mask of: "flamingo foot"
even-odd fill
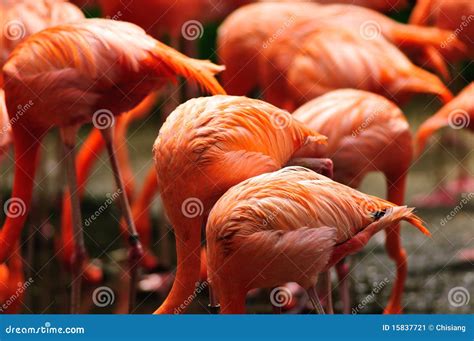
[[[389,302],[389,303],[384,310],[383,314],[403,314],[403,309],[400,305],[394,304],[391,303],[393,302]]]

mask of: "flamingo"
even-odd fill
[[[472,50],[474,47],[474,29],[472,23],[474,20],[474,3],[469,0],[453,0],[449,1],[441,0],[418,0],[416,5],[410,17],[409,22],[418,25],[433,25],[440,28],[456,31],[450,39],[458,38],[468,46],[472,57]],[[450,42],[445,41],[443,46]]]
[[[223,84],[229,93],[239,95],[245,95],[258,86],[262,89],[266,88],[259,81],[262,77],[260,70],[269,62],[266,58],[268,49],[274,46],[283,48],[278,42],[283,36],[294,42],[292,49],[284,49],[279,58],[281,63],[289,63],[293,55],[297,53],[302,47],[299,40],[305,38],[304,31],[299,33],[296,28],[300,27],[306,30],[313,25],[336,28],[343,27],[359,33],[368,45],[382,36],[407,53],[413,53],[421,50],[426,46],[438,47],[440,53],[446,53],[452,50],[462,53],[466,48],[454,36],[443,50],[439,46],[451,36],[452,32],[443,30],[422,28],[401,24],[372,10],[356,6],[344,5],[319,5],[315,3],[259,3],[245,6],[237,10],[228,17],[219,28],[218,35],[218,53],[220,62],[226,65],[226,70],[223,74]],[[401,54],[397,51],[396,56]],[[442,65],[437,68],[443,69]]]
[[[413,10],[409,19],[409,24],[420,25],[426,25],[438,27],[443,29],[452,30],[453,34],[441,43],[441,47],[444,48],[454,39],[458,39],[465,43],[468,48],[470,59],[474,55],[472,52],[474,45],[474,30],[471,23],[474,19],[474,3],[469,0],[453,0],[449,1],[435,0],[418,0]],[[457,53],[450,52],[450,61],[455,62],[466,58],[466,55]],[[423,54],[428,55],[434,52],[433,47],[426,47]]]
[[[263,87],[265,91],[265,98],[274,104],[291,110],[313,98],[317,97],[329,91],[341,88],[354,88],[374,92],[396,100],[400,102],[413,93],[430,93],[438,95],[445,103],[453,97],[450,92],[438,77],[414,65],[395,47],[382,38],[371,40],[362,39],[358,34],[348,30],[332,28],[318,28],[308,35],[301,44],[294,40],[291,34],[286,35],[280,42],[272,45],[265,53],[267,61],[263,66]]]
[[[141,255],[141,249],[135,227],[131,219],[129,206],[114,150],[112,130],[113,116],[127,111],[136,106],[151,92],[163,85],[166,81],[180,75],[197,82],[210,91],[216,93],[224,91],[212,76],[223,69],[209,62],[191,59],[147,35],[141,28],[129,23],[103,19],[87,19],[78,23],[58,26],[44,30],[30,37],[13,51],[3,70],[5,82],[5,94],[7,107],[11,120],[15,117],[14,108],[29,102],[33,103],[12,126],[15,155],[15,171],[12,198],[23,202],[28,213],[30,205],[38,152],[42,137],[53,127],[58,127],[64,145],[69,187],[71,195],[74,234],[76,239],[76,249],[74,253],[74,280],[72,284],[72,312],[78,311],[81,281],[79,275],[85,252],[77,191],[74,152],[76,132],[81,125],[92,120],[102,124],[102,131],[109,155],[124,215],[127,222],[130,248],[130,306],[133,306],[136,272],[136,265]],[[7,217],[0,234],[0,262],[4,262],[18,238],[26,219],[25,215]]]
[[[0,10],[3,14],[0,18],[0,25],[3,33],[0,37],[0,65],[4,64],[12,50],[24,39],[31,35],[48,27],[60,24],[74,22],[84,19],[84,15],[79,8],[65,0],[5,0],[0,5]]]
[[[184,312],[183,303],[192,295],[199,277],[200,268],[201,228],[206,221],[206,217],[214,202],[230,187],[252,176],[279,169],[293,158],[303,158],[313,150],[316,145],[325,142],[325,137],[307,128],[296,120],[292,118],[290,114],[262,101],[237,96],[214,96],[189,100],[170,114],[160,131],[153,148],[159,191],[164,208],[174,230],[176,239],[177,263],[176,279],[168,296],[155,313],[164,314]],[[327,160],[314,160],[313,168],[323,172],[328,171],[333,165]]]
[[[448,126],[456,130],[466,128],[472,132],[474,129],[474,104],[473,100],[474,94],[474,82],[472,82],[461,91],[452,101],[448,103],[422,124],[416,134],[417,150],[418,154],[422,153],[426,146],[431,136],[441,129]],[[434,206],[441,203],[446,206],[450,206],[456,203],[456,197],[462,193],[467,192],[472,192],[474,189],[474,181],[464,165],[460,165],[460,173],[458,178],[452,182],[441,187],[430,195],[416,198],[415,201],[421,205],[428,206]]]
[[[397,205],[360,192],[302,167],[288,167],[272,173],[263,174],[246,180],[231,188],[219,199],[210,212],[206,229],[208,247],[207,252],[209,281],[221,305],[221,311],[225,314],[238,314],[245,313],[245,298],[247,291],[253,288],[278,286],[287,282],[296,282],[306,290],[319,313],[323,312],[314,289],[319,274],[344,256],[359,251],[374,233],[398,223],[402,220],[408,221],[425,234],[430,235],[419,218],[413,214],[413,209]],[[242,264],[252,264],[243,268]]]
[[[381,96],[364,91],[349,89],[343,89],[330,92],[307,103],[293,113],[294,117],[312,129],[328,136],[328,145],[315,153],[314,157],[329,158],[334,162],[334,180],[341,183],[354,188],[359,187],[364,177],[370,172],[381,172],[385,175],[387,186],[387,200],[397,205],[403,205],[407,177],[413,154],[412,138],[409,125],[401,110],[392,102]],[[406,253],[401,244],[399,223],[386,230],[386,246],[388,254],[396,262],[397,276],[389,303],[384,312],[388,313],[402,313],[401,300],[407,275],[407,260]]]

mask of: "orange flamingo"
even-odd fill
[[[280,43],[273,44],[265,53],[268,62],[263,65],[263,86],[265,98],[276,105],[291,109],[325,93],[340,88],[355,88],[375,92],[396,100],[400,102],[413,93],[432,93],[440,96],[442,100],[446,102],[452,98],[451,93],[436,76],[414,65],[395,47],[382,38],[371,40],[362,39],[358,34],[348,30],[329,28],[323,28],[315,30],[307,36],[302,44],[298,44],[289,33]],[[294,56],[285,59],[281,58],[294,52]]]
[[[262,101],[232,96],[215,96],[204,98],[192,99],[181,105],[169,116],[161,129],[154,146],[154,156],[160,194],[167,215],[175,231],[177,258],[177,273],[171,292],[155,313],[175,313],[185,311],[182,307],[185,300],[192,295],[199,277],[200,267],[201,228],[212,205],[228,188],[252,176],[279,169],[292,158],[301,157],[311,153],[315,146],[326,139],[322,136],[308,129],[291,117],[288,113]],[[313,168],[323,171],[332,166],[325,160],[314,160]]]
[[[452,35],[443,41],[440,46],[447,52],[446,54],[451,62],[455,62],[467,58],[464,53],[460,54],[445,48],[454,39],[459,39],[467,45],[470,57],[474,56],[472,52],[474,45],[474,29],[471,23],[474,19],[474,3],[469,0],[453,0],[449,1],[439,0],[418,0],[413,10],[409,20],[409,24],[420,25],[426,25],[433,26],[453,31]],[[427,55],[434,53],[434,47],[426,47],[423,52]]]
[[[268,64],[267,51],[271,48],[284,50],[278,55],[279,64],[290,63],[293,57],[302,47],[302,41],[310,31],[311,26],[331,28],[343,27],[359,33],[360,37],[367,41],[364,45],[371,45],[372,41],[384,37],[404,51],[413,53],[422,49],[427,46],[437,47],[440,54],[452,50],[461,52],[465,51],[465,46],[454,37],[443,50],[439,46],[451,36],[452,32],[448,31],[410,26],[398,23],[372,10],[356,6],[344,5],[321,5],[305,2],[296,4],[292,3],[260,3],[245,6],[231,14],[219,28],[218,37],[218,50],[219,60],[226,65],[226,70],[223,74],[223,84],[229,93],[241,95],[247,94],[258,86],[263,90],[266,86],[258,81],[262,78],[260,71],[264,65]],[[284,37],[294,43],[293,48],[286,48],[278,43]],[[437,62],[433,61],[435,69],[443,70],[443,65],[439,66]],[[401,54],[397,51],[393,58],[397,58]]]
[[[440,129],[447,127],[457,130],[464,128],[474,131],[474,81],[464,89],[450,102],[443,107],[434,115],[425,121],[420,127],[416,135],[417,149],[419,154],[425,149],[430,137]],[[425,206],[435,206],[441,204],[448,206],[455,205],[457,198],[461,193],[470,192],[474,191],[474,183],[472,176],[464,166],[460,165],[460,173],[458,178],[452,182],[444,185],[430,195],[416,198],[415,201],[419,204]]]
[[[231,188],[219,199],[210,212],[206,230],[208,247],[207,251],[209,281],[221,305],[221,313],[245,313],[245,298],[247,291],[253,288],[279,286],[287,282],[296,282],[306,289],[318,312],[323,312],[314,288],[319,274],[344,256],[359,251],[374,233],[398,223],[402,220],[408,221],[425,234],[430,235],[419,218],[412,213],[413,209],[396,205],[373,196],[367,195],[302,167],[289,167],[273,173],[264,174],[247,180]],[[242,264],[252,264],[242,268]]]
[[[308,102],[293,113],[294,117],[312,129],[328,136],[328,145],[315,153],[314,157],[329,158],[334,162],[334,180],[354,188],[358,188],[364,177],[370,172],[379,171],[385,175],[387,186],[387,200],[397,205],[403,205],[408,172],[413,153],[412,138],[409,125],[401,110],[393,103],[381,96],[360,90],[345,89],[334,91]],[[397,276],[389,303],[384,312],[388,313],[402,313],[401,300],[407,275],[407,260],[406,253],[401,244],[399,223],[390,228],[386,229],[386,246],[388,254],[396,262]]]
[[[30,37],[16,48],[3,68],[7,109],[13,109],[30,101],[34,103],[21,116],[17,123],[12,125],[15,154],[15,174],[12,197],[24,203],[27,213],[30,206],[37,157],[41,139],[52,127],[59,127],[66,154],[68,181],[71,195],[74,235],[76,239],[76,249],[73,255],[74,273],[72,303],[72,311],[78,311],[80,291],[80,272],[84,256],[84,246],[75,172],[74,150],[76,131],[84,123],[92,121],[100,125],[110,158],[124,216],[127,221],[130,247],[130,305],[133,306],[137,262],[140,256],[140,243],[131,217],[127,198],[115,155],[112,132],[113,117],[136,107],[149,93],[159,88],[168,80],[180,75],[197,82],[212,92],[223,92],[213,75],[223,68],[206,61],[190,59],[147,35],[142,29],[132,24],[105,19],[89,19],[78,23],[47,29]],[[26,219],[25,215],[7,217],[0,235],[0,262],[4,262],[19,236]],[[9,110],[10,119],[16,116],[13,110]]]
[[[472,57],[472,50],[474,47],[474,28],[472,24],[474,20],[474,3],[470,0],[418,0],[416,5],[411,15],[409,22],[418,25],[433,25],[440,28],[455,31],[449,40],[444,42],[443,47],[453,39],[458,38],[468,46]]]

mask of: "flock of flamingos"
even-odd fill
[[[58,127],[63,148],[67,185],[63,198],[61,227],[62,245],[59,256],[71,275],[71,313],[80,311],[81,281],[102,282],[102,269],[89,261],[84,244],[80,201],[98,153],[107,149],[123,218],[121,227],[128,246],[129,310],[133,311],[139,269],[154,269],[158,260],[151,250],[149,206],[158,193],[176,238],[177,267],[172,289],[155,314],[185,313],[184,301],[193,296],[203,268],[208,274],[210,309],[224,313],[244,313],[247,291],[256,288],[275,288],[294,281],[305,289],[317,313],[332,313],[330,268],[335,267],[342,283],[349,270],[344,258],[361,250],[376,232],[386,231],[386,251],[397,268],[385,314],[403,313],[402,299],[407,272],[407,257],[400,238],[400,221],[406,221],[429,237],[428,227],[404,202],[407,175],[413,158],[421,153],[437,130],[444,127],[474,129],[474,83],[454,96],[446,85],[456,64],[474,58],[474,2],[470,0],[418,0],[408,24],[399,23],[385,15],[408,5],[406,0],[237,1],[223,0],[150,0],[134,1],[108,0],[68,2],[64,0],[6,0],[1,3],[0,93],[1,155],[13,148],[15,164],[13,187],[0,235],[0,305],[12,295],[23,277],[20,237],[30,209],[42,139],[49,131]],[[160,97],[179,99],[180,104],[168,115],[152,147],[155,168],[150,169],[140,194],[134,197],[134,178],[124,146],[129,123],[145,118]],[[420,92],[437,96],[445,105],[422,125],[412,139],[409,122],[398,106]],[[216,56],[219,63],[191,58],[197,49],[184,27],[191,22],[198,25],[219,21]],[[387,200],[365,194],[356,190],[368,172],[382,172],[386,179]],[[76,136],[80,126],[93,122],[94,127],[76,155]],[[473,191],[473,180],[465,175],[456,181],[459,192]],[[86,19],[84,15],[92,5],[100,7],[104,18]],[[169,86],[179,77],[187,80],[185,95]],[[21,297],[4,308],[3,312],[19,313]],[[347,312],[348,292],[341,294]],[[171,47],[157,40],[168,37]],[[209,97],[198,97],[199,90]]]

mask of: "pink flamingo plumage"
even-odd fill
[[[79,203],[77,196],[74,153],[76,131],[83,124],[92,120],[113,122],[113,115],[119,115],[137,106],[149,93],[159,88],[169,79],[173,79],[178,75],[190,78],[213,92],[223,91],[212,75],[223,69],[209,62],[191,59],[148,36],[140,28],[132,24],[112,20],[98,19],[88,19],[75,24],[58,26],[44,30],[30,37],[16,48],[3,68],[6,102],[10,117],[14,117],[13,109],[29,101],[35,102],[21,117],[18,124],[12,125],[15,154],[15,175],[12,197],[23,201],[28,212],[32,194],[36,164],[41,139],[52,127],[59,127],[65,148],[68,171],[68,184],[71,189],[74,229],[77,240],[75,254],[75,280],[73,284],[73,311],[77,311],[80,292],[80,271],[85,251],[82,238],[82,226]],[[131,219],[128,202],[114,151],[111,123],[102,130],[111,161],[124,215],[127,219],[130,242],[131,304],[133,304],[136,263],[140,256],[140,246],[135,228]],[[19,236],[26,219],[25,215],[7,217],[0,234],[0,262],[4,262]],[[104,108],[107,114],[100,117],[94,116],[95,112],[103,113]]]
[[[171,292],[155,313],[170,313],[183,312],[182,304],[194,292],[195,284],[199,279],[200,268],[201,228],[205,223],[207,214],[216,200],[230,187],[252,176],[279,169],[295,157],[304,157],[326,138],[301,124],[288,113],[262,101],[232,96],[214,96],[205,98],[192,99],[181,105],[169,116],[161,129],[154,146],[154,156],[159,188],[163,205],[175,232],[177,256],[177,273]],[[321,165],[323,171],[326,166],[323,161]]]
[[[278,54],[279,64],[288,65],[295,54],[302,49],[302,40],[310,30],[311,26],[327,28],[338,28],[343,27],[357,33],[366,41],[364,45],[369,45],[378,38],[383,37],[407,53],[423,50],[427,46],[435,46],[440,54],[451,50],[464,51],[466,47],[454,37],[444,49],[439,48],[442,43],[452,36],[452,32],[440,30],[422,28],[401,24],[372,10],[356,6],[344,5],[320,5],[313,3],[260,3],[245,6],[231,14],[219,28],[218,37],[218,50],[219,60],[226,65],[226,70],[223,74],[223,83],[227,91],[232,94],[245,95],[258,86],[265,91],[267,86],[258,81],[263,78],[261,71],[268,62],[268,49],[283,50]],[[281,45],[279,41],[285,38],[293,43],[289,46]],[[403,58],[397,50],[393,58]],[[390,51],[395,49],[390,47]]]
[[[364,177],[371,172],[381,172],[385,175],[387,186],[387,200],[398,205],[404,205],[404,198],[408,172],[412,161],[413,149],[412,138],[409,125],[401,110],[394,103],[381,96],[360,90],[344,89],[330,92],[307,103],[294,112],[293,116],[311,128],[328,136],[328,145],[315,153],[314,157],[329,158],[334,162],[334,180],[354,188],[358,188]],[[391,227],[386,229],[386,248],[389,255],[395,262],[397,274],[389,303],[385,309],[385,313],[402,313],[401,299],[407,274],[407,258],[406,253],[401,244],[399,223]]]

